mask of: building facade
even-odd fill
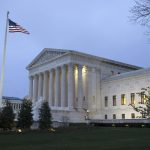
[[[150,69],[144,69],[140,67],[128,64],[95,56],[75,51],[69,50],[56,49],[46,48],[27,66],[29,73],[29,96],[33,103],[36,103],[41,97],[43,101],[48,101],[50,107],[52,111],[53,121],[60,122],[86,122],[87,118],[91,120],[118,119],[129,119],[136,118],[139,114],[132,109],[129,105],[131,102],[138,103],[140,100],[136,93],[140,92],[141,88],[149,86],[150,82]]]
[[[15,121],[17,121],[18,115],[20,111],[23,100],[17,97],[13,97],[3,96],[2,99],[2,105],[5,106],[7,101],[8,102],[11,104],[13,111],[15,115]]]

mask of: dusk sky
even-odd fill
[[[122,62],[139,66],[146,68],[150,67],[150,44],[149,40],[150,36],[146,35],[146,28],[140,25],[134,24],[129,21],[130,12],[129,11],[134,4],[134,0],[0,0],[0,64],[0,68],[2,63],[2,56],[6,18],[7,11],[10,11],[9,18],[15,22],[16,22],[25,28],[30,32],[30,36],[22,33],[8,33],[7,50],[7,56],[5,72],[4,90],[3,95],[8,96],[14,96],[22,98],[28,94],[28,72],[26,67],[41,50],[45,48],[57,48],[75,50],[106,58]]]

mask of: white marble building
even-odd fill
[[[53,121],[64,122],[64,121],[73,122],[86,122],[87,118],[91,120],[116,119],[130,119],[135,118],[138,114],[128,105],[132,102],[137,103],[141,100],[136,93],[140,92],[141,88],[146,87],[150,85],[150,69],[143,69],[139,67],[128,64],[91,55],[75,51],[58,49],[45,48],[27,67],[29,74],[29,96],[34,104],[38,99],[42,97],[44,101],[48,101],[52,111]]]
[[[13,111],[13,112],[15,115],[15,121],[17,121],[18,115],[20,111],[23,100],[24,99],[21,99],[17,97],[13,97],[3,96],[2,99],[2,105],[5,106],[7,101],[8,102],[11,104]]]

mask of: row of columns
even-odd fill
[[[34,104],[41,96],[43,100],[48,101],[50,106],[61,107],[65,107],[74,108],[76,107],[81,108],[83,104],[83,101],[87,101],[88,95],[87,87],[89,87],[88,82],[88,72],[89,68],[86,67],[88,66],[79,65],[75,65],[71,63],[70,64],[64,65],[60,67],[54,68],[41,73],[37,74],[33,76],[30,76],[30,80],[29,95],[33,102]],[[76,102],[77,104],[79,106],[76,106]]]

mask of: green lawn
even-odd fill
[[[13,133],[0,133],[0,150],[149,150],[150,148],[150,128],[111,128],[107,127],[107,128],[102,127],[84,128],[73,128],[73,126],[70,130],[70,128],[66,129],[60,129],[55,133],[41,132],[37,131],[27,132],[21,134]]]

